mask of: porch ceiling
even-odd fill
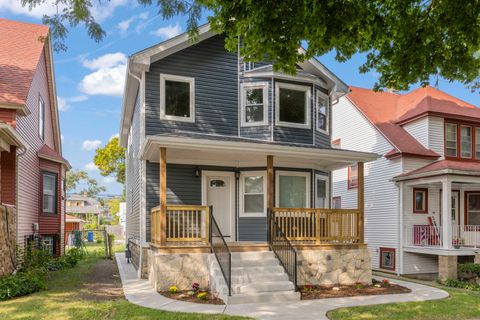
[[[160,136],[147,136],[140,153],[142,159],[154,162],[159,162],[159,147],[167,147],[167,163],[173,163],[215,165],[224,166],[265,166],[267,154],[274,156],[275,166],[310,167],[327,170],[332,170],[352,163],[373,161],[380,156],[376,154],[336,149],[323,149],[297,146],[261,143],[257,141],[248,142],[240,141],[230,141],[184,137]]]

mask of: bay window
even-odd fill
[[[241,186],[242,194],[240,216],[247,217],[255,217],[257,216],[262,217],[266,216],[266,176],[265,172],[243,172],[241,175]]]
[[[258,83],[254,83],[242,84],[241,109],[241,125],[243,126],[268,125],[268,82],[260,82]]]
[[[173,75],[161,74],[160,77],[160,119],[190,122],[194,122],[194,98],[195,92],[194,78],[185,77]]]
[[[347,185],[348,189],[353,189],[358,187],[358,166],[356,165],[351,165],[349,166],[348,167],[348,176]]]
[[[325,133],[328,134],[329,114],[328,116],[329,104],[328,96],[320,91],[321,90],[316,90],[316,128],[317,130]]]
[[[446,152],[446,156],[451,157],[457,157],[457,125],[455,124],[450,123],[446,123],[445,128],[446,133],[445,134],[445,140],[446,148],[445,146]]]
[[[275,112],[276,116],[276,123],[277,125],[301,128],[311,128],[310,117],[311,119],[311,87],[286,83],[276,82],[275,99],[275,104],[276,108]]]
[[[277,171],[276,176],[276,202],[278,207],[287,208],[306,208],[310,207],[310,173],[306,172]]]
[[[52,214],[56,214],[57,208],[57,175],[53,173],[45,172],[42,174],[43,180],[43,194],[42,201],[43,213]]]

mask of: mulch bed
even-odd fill
[[[115,300],[124,297],[121,281],[117,265],[115,259],[101,259],[92,268],[89,273],[81,291],[81,298],[88,300],[99,301]]]
[[[173,294],[172,294],[168,291],[161,291],[159,293],[169,298],[181,301],[196,303],[205,304],[222,305],[226,304],[222,300],[210,293],[211,292],[205,291],[207,292],[206,298],[203,300],[197,299],[196,294],[192,296],[193,295],[187,294],[190,292],[188,291],[178,291],[177,293]]]
[[[348,297],[359,296],[380,295],[393,294],[410,293],[411,290],[402,286],[394,284],[390,284],[389,286],[380,286],[380,287],[372,285],[349,285],[327,286],[310,286],[308,289],[303,286],[299,288],[301,295],[301,300],[306,300],[332,298]]]

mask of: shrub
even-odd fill
[[[193,283],[192,286],[192,291],[197,292],[200,288],[200,287],[199,283]]]
[[[18,272],[17,274],[4,277],[0,278],[0,300],[5,300],[16,297],[27,295],[41,290],[45,290],[46,288],[45,274],[43,272],[36,270],[38,271],[32,271]]]
[[[476,284],[477,283],[472,283],[465,281],[453,279],[448,279],[440,283],[448,287],[458,288],[465,289],[473,291],[480,291],[480,285]]]
[[[176,294],[178,292],[178,288],[175,286],[171,286],[169,289],[170,294]]]
[[[203,301],[207,299],[207,292],[201,292],[197,294],[197,299]]]
[[[469,273],[474,275],[478,277],[480,277],[480,264],[470,263],[465,263],[463,264],[459,264],[458,267],[458,272],[461,273]]]
[[[365,288],[365,285],[362,283],[359,282],[355,284],[357,290],[360,290]]]
[[[381,283],[381,286],[384,287],[390,287],[390,285],[391,285],[389,280],[387,279],[383,279]]]

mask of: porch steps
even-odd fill
[[[300,293],[295,292],[294,284],[289,280],[287,275],[272,251],[257,251],[253,252],[232,252],[232,295],[228,297],[228,288],[224,279],[219,265],[214,255],[211,256],[210,265],[210,282],[213,290],[228,304],[268,302],[296,301],[300,300]]]

